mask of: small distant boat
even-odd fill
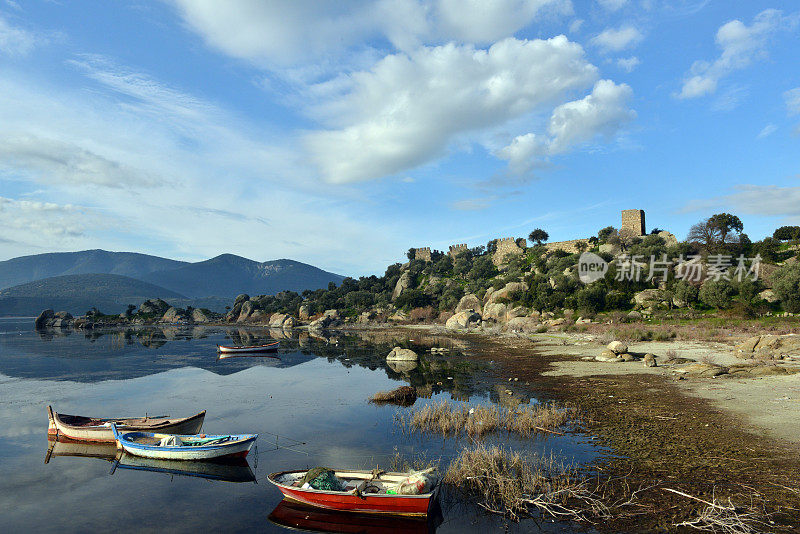
[[[279,341],[267,344],[247,346],[227,346],[217,345],[217,351],[222,354],[249,353],[253,353],[276,352],[280,343]]]
[[[54,436],[61,440],[68,439],[78,441],[107,442],[114,442],[115,438],[111,429],[106,423],[114,423],[121,432],[137,431],[160,432],[172,434],[198,434],[201,430],[206,412],[203,411],[193,416],[184,418],[154,417],[113,418],[106,419],[72,415],[60,414],[54,411],[51,406],[48,406],[48,436]]]
[[[297,485],[307,471],[301,471],[285,471],[270,474],[267,479],[281,491],[286,499],[314,507],[339,511],[417,517],[427,517],[429,510],[438,497],[439,486],[437,483],[430,492],[416,495],[387,494],[387,489],[406,479],[409,473],[383,472],[376,476],[370,471],[335,471],[336,477],[346,482],[348,489],[344,491],[318,490],[313,488],[304,488]]]
[[[170,460],[207,460],[225,458],[246,457],[258,437],[258,434],[226,435],[207,435],[203,434],[189,435],[180,435],[144,432],[121,432],[112,422],[111,427],[117,442],[117,446],[130,454],[147,458]]]
[[[239,483],[254,482],[257,480],[245,458],[237,458],[227,461],[196,461],[188,462],[172,460],[164,460],[140,457],[128,454],[123,454],[115,461],[114,469],[118,469],[155,472],[181,476],[202,478],[210,480]]]

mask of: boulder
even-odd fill
[[[671,247],[677,245],[678,241],[677,237],[673,234],[667,231],[660,231],[657,235],[663,239],[667,247]]]
[[[519,292],[524,292],[528,290],[528,285],[524,282],[508,282],[502,289],[489,293],[487,290],[488,299],[485,300],[492,303],[497,302],[499,299],[504,298],[508,299],[511,294]]]
[[[508,308],[506,314],[506,320],[510,320],[517,317],[526,317],[528,314],[528,309],[521,306],[517,306],[512,308]]]
[[[505,304],[500,303],[496,303],[488,302],[483,308],[483,312],[482,316],[484,320],[493,320],[497,322],[505,322],[506,319],[507,307]]]
[[[291,318],[289,315],[280,313],[275,313],[270,316],[269,321],[269,327],[274,328],[284,328],[285,322]]]
[[[647,289],[634,294],[633,301],[637,308],[649,308],[668,307],[671,302],[671,295],[666,292],[666,291],[658,289]]]
[[[774,303],[779,301],[780,299],[777,297],[772,289],[766,289],[758,293],[758,297],[763,300],[767,301],[769,303]]]
[[[302,304],[299,308],[299,310],[298,315],[301,320],[308,320],[310,316],[310,306],[307,304]]]
[[[396,284],[391,297],[392,301],[396,300],[402,293],[405,290],[409,288],[411,283],[411,279],[408,271],[402,273]]]
[[[183,320],[187,320],[186,314],[184,310],[173,307],[170,307],[164,314],[161,319],[161,322],[168,323],[174,323]]]
[[[455,309],[455,313],[459,313],[465,311],[472,311],[477,312],[481,311],[482,307],[481,301],[476,295],[472,294],[465,294],[460,300],[458,304]]]
[[[164,313],[171,307],[168,303],[161,299],[148,299],[142,303],[138,309],[138,313],[145,314],[150,314],[163,316]]]
[[[493,287],[489,287],[484,294],[483,303],[489,302],[493,293],[496,291]]]
[[[398,346],[393,348],[387,355],[386,358],[387,361],[418,361],[419,357],[414,351],[410,349],[404,348]]]
[[[515,317],[508,320],[506,327],[508,331],[513,332],[531,333],[535,332],[539,325],[539,321],[531,317]]]
[[[236,319],[236,322],[243,322],[249,319],[251,315],[255,310],[255,306],[253,302],[249,300],[246,300],[240,303],[241,305],[239,313]]]
[[[643,359],[645,368],[646,367],[657,367],[656,357],[652,354],[650,353],[646,353]]]
[[[478,324],[481,320],[480,314],[470,311],[464,311],[453,315],[453,316],[448,319],[445,326],[450,329],[458,329],[469,328]]]
[[[589,318],[579,317],[575,322],[575,324],[589,324],[593,321]]]
[[[409,319],[409,315],[405,312],[401,310],[399,310],[394,313],[388,317],[388,321],[399,322],[408,321]]]
[[[604,349],[600,354],[595,357],[595,360],[601,362],[619,362],[623,361],[619,355],[612,351],[608,349]]]
[[[622,360],[623,361],[628,362],[632,361],[636,361],[637,359],[635,355],[626,352],[619,355],[619,356]]]
[[[708,363],[698,362],[686,364],[674,370],[677,372],[689,376],[706,377],[708,378],[728,373],[727,368],[721,366]]]
[[[607,349],[613,352],[618,355],[628,352],[628,346],[624,343],[620,341],[612,341],[607,345]]]
[[[55,314],[54,315],[54,310],[50,309],[46,309],[41,312],[35,321],[35,328],[40,329],[46,327],[50,321],[54,318]]]
[[[643,316],[640,312],[635,310],[631,310],[626,316],[627,319],[633,321],[637,321],[642,320]]]
[[[213,319],[201,309],[193,309],[191,316],[192,321],[200,324],[209,322]]]
[[[744,342],[736,347],[736,351],[739,356],[746,358],[758,357],[762,358],[781,359],[787,356],[794,357],[800,356],[800,335],[792,334],[785,335],[768,335],[756,336],[749,338]]]
[[[240,294],[235,298],[234,305],[241,304],[245,302],[250,300],[250,299],[249,295],[245,294]]]
[[[603,244],[599,245],[598,249],[600,253],[605,253],[613,255],[617,255],[622,251],[619,245],[608,243]]]
[[[542,323],[546,326],[550,327],[561,326],[565,324],[566,323],[566,319],[562,318],[554,318],[550,319],[547,319]]]

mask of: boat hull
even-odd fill
[[[276,477],[292,472],[272,473],[268,478],[270,482],[277,486],[287,500],[309,506],[344,512],[355,512],[363,514],[375,514],[427,518],[429,509],[438,496],[438,485],[430,493],[419,495],[357,494],[349,492],[343,492],[307,489],[285,485],[276,481]]]
[[[249,346],[231,347],[218,345],[217,348],[218,352],[222,354],[234,354],[239,353],[243,354],[250,353],[254,353],[275,352],[278,350],[279,342],[275,342],[269,344],[253,346]]]
[[[143,431],[173,434],[196,434],[201,431],[206,412],[204,411],[192,417],[177,419],[160,418],[164,421],[160,423],[153,419],[141,418],[113,419],[99,419],[96,421],[109,422],[122,422],[117,427],[121,432]],[[61,441],[66,440],[105,443],[114,443],[115,439],[111,428],[103,424],[87,426],[78,426],[68,424],[61,419],[61,415],[55,412],[48,405],[48,435]],[[138,420],[147,424],[135,424]]]
[[[427,534],[433,530],[427,522],[415,517],[391,516],[377,516],[373,514],[346,513],[314,507],[284,499],[277,506],[268,516],[268,520],[275,524],[288,528],[315,532],[363,534],[367,532],[371,534],[395,534],[401,532],[405,534]]]
[[[153,437],[163,437],[163,434],[139,433],[135,432],[124,433],[117,431],[116,435],[117,441],[117,446],[121,448],[127,453],[145,458],[165,460],[191,461],[220,459],[225,458],[245,458],[257,439],[257,435],[245,435],[233,442],[207,446],[169,446],[149,445],[138,443],[131,440],[138,435],[143,435]],[[215,436],[206,436],[210,439]]]

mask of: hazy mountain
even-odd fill
[[[52,277],[79,274],[114,274],[139,279],[150,272],[177,268],[187,263],[185,262],[142,254],[126,252],[112,252],[101,250],[89,250],[85,251],[61,253],[49,253],[20,257],[0,262],[0,289]]]
[[[327,287],[330,281],[340,284],[344,277],[294,260],[282,259],[263,262],[258,262],[230,254],[224,254],[205,261],[183,265],[178,268],[149,273],[141,279],[173,290],[193,298],[210,296],[233,297],[241,293],[247,293],[251,295],[266,294],[274,294],[280,291],[289,290],[300,292],[306,289],[315,289]]]
[[[138,305],[148,298],[185,299],[184,295],[150,283],[124,276],[108,274],[78,274],[46,278],[0,290],[0,315],[35,315],[47,308],[68,311],[74,314],[81,314],[93,306],[98,308],[105,313],[120,313],[130,304]]]

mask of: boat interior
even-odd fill
[[[335,471],[336,477],[345,482],[346,486],[342,493],[353,492],[357,492],[361,494],[367,494],[386,495],[388,490],[393,489],[401,481],[408,477],[408,473],[391,473],[381,472],[376,477],[370,472],[361,472]],[[298,472],[284,473],[275,476],[273,480],[282,485],[300,488],[302,485],[302,480],[307,472],[299,470]]]
[[[219,445],[237,443],[248,436],[230,435],[223,435],[207,436],[203,434],[199,435],[182,436],[170,434],[131,433],[124,436],[124,440],[143,445],[167,447],[194,447]]]
[[[103,426],[105,423],[112,422],[119,426],[135,425],[141,427],[156,426],[171,422],[170,419],[163,417],[149,418],[133,418],[111,419],[104,419],[62,414],[57,414],[57,418],[63,423],[70,426],[81,427]]]

